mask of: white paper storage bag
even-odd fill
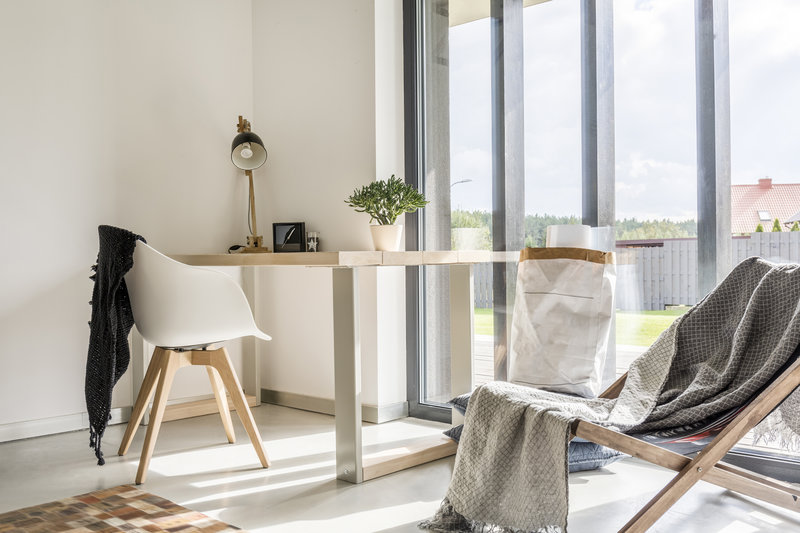
[[[607,354],[614,308],[615,268],[613,253],[577,248],[527,248],[521,252],[512,322],[511,347],[509,362],[509,381],[519,384],[554,391],[593,397],[601,392],[603,372]]]

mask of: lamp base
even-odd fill
[[[247,245],[242,251],[242,253],[271,253],[270,247],[263,247],[263,237],[259,235],[249,235],[247,238]]]

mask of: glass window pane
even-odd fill
[[[616,335],[618,373],[624,372],[632,360],[642,353],[673,320],[697,301],[696,154],[694,4],[692,0],[651,1],[617,0],[614,5],[616,171],[616,230],[618,258]]]
[[[800,2],[776,0],[766,5],[738,0],[730,0],[729,11],[731,121],[731,197],[733,244],[733,265],[750,256],[759,256],[777,263],[800,262],[800,227],[794,228],[794,215],[800,212],[800,163],[797,158],[797,147],[800,142],[800,111],[796,108],[797,88],[800,81],[800,34],[796,31],[800,20]],[[799,452],[785,449],[778,434],[759,442],[755,448],[762,452],[792,455],[796,462]],[[749,435],[739,444],[752,448],[753,435]]]
[[[458,250],[491,250],[492,154],[491,109],[491,40],[490,19],[485,16],[476,20],[450,26],[450,98],[451,110],[450,133],[452,229],[452,248]],[[493,379],[493,344],[492,270],[490,264],[478,264],[473,268],[475,299],[473,384],[477,386]],[[463,2],[450,2],[451,24],[458,21],[459,9],[463,9]],[[486,1],[483,15],[488,14],[489,5]]]
[[[525,113],[525,246],[544,247],[546,226],[556,224],[580,224],[582,211],[581,128],[581,100],[580,3],[567,0],[556,0],[524,8],[523,14]]]
[[[424,190],[430,202],[423,214],[423,250],[469,249],[491,249],[492,148],[491,125],[491,64],[489,0],[482,2],[425,2],[425,149]],[[423,337],[421,403],[442,404],[451,398],[450,381],[449,267],[424,267],[421,274],[422,328]],[[475,303],[476,309],[475,368],[474,383],[479,384],[493,378],[491,269],[488,265],[478,265],[475,270]]]

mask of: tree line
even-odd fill
[[[669,238],[689,238],[697,236],[696,220],[676,221],[666,219],[640,221],[632,217],[616,221],[615,234],[617,240],[635,240]],[[479,210],[471,211],[454,209],[451,213],[451,225],[452,229],[471,228],[472,231],[465,232],[453,231],[453,245],[455,249],[464,235],[469,235],[471,247],[482,249],[491,249],[491,222],[492,216],[490,212]],[[525,246],[540,247],[545,246],[546,229],[548,225],[571,224],[581,224],[581,219],[576,216],[561,216],[545,214],[526,215],[524,220],[525,234]]]
[[[697,224],[695,220],[676,221],[668,219],[639,220],[635,218],[626,218],[615,222],[615,236],[617,240],[634,240],[688,238],[697,238]],[[451,213],[451,227],[455,230],[452,234],[452,242],[453,248],[491,249],[491,230],[492,214],[487,211],[478,210],[472,211],[454,209]],[[524,225],[525,229],[525,246],[536,247],[545,247],[546,229],[548,225],[571,224],[581,224],[581,219],[576,216],[560,216],[545,214],[525,215]],[[770,231],[785,231],[776,218]],[[800,226],[796,222],[789,231],[800,231]],[[763,225],[760,224],[753,230],[757,232],[765,231]],[[460,232],[459,229],[468,229]]]

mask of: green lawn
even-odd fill
[[[474,326],[475,334],[480,335],[493,335],[493,320],[492,309],[475,308],[474,313]]]
[[[616,314],[616,344],[644,346],[649,346],[655,341],[659,334],[668,328],[677,317],[685,313],[689,307],[657,311],[625,312],[619,310]]]
[[[679,316],[687,311],[689,307],[657,311],[628,312],[618,311],[616,315],[616,340],[617,344],[648,346]],[[476,308],[474,319],[475,333],[479,335],[493,335],[493,321],[492,310]]]

